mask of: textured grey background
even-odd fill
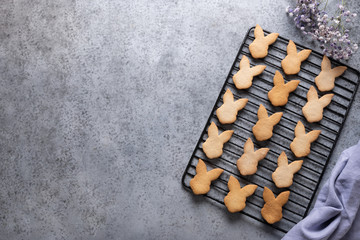
[[[0,239],[270,239],[278,239],[281,234],[239,214],[233,215],[203,198],[194,196],[182,188],[180,179],[244,36],[248,28],[258,23],[264,28],[310,46],[310,42],[302,38],[283,10],[291,1],[222,1],[200,0],[196,1],[144,0],[125,1],[113,0],[72,0],[52,1],[2,0],[0,6]],[[360,137],[360,94],[358,93],[325,176],[327,177],[341,151],[355,143]],[[347,63],[359,70],[360,64],[358,53]],[[354,11],[359,9],[360,2],[353,0],[348,2]],[[352,30],[359,36],[359,23]]]

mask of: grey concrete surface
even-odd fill
[[[300,35],[283,10],[291,1],[218,1],[136,0],[132,1],[106,0],[76,0],[48,1],[2,0],[0,6],[0,239],[247,239],[280,239],[281,234],[242,215],[233,215],[203,198],[194,196],[181,187],[181,177],[247,29],[259,22],[265,29],[277,31],[283,36],[308,45],[313,45]],[[326,179],[341,152],[360,139],[360,96],[358,92],[324,178]],[[347,63],[359,70],[360,52]],[[359,10],[360,2],[353,0],[347,3],[355,10]],[[356,39],[359,35],[359,22],[352,28]]]

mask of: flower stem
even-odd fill
[[[323,12],[326,8],[328,3],[328,0],[326,0],[325,7],[324,5]]]

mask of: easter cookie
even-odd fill
[[[313,130],[306,134],[304,125],[303,125],[301,121],[298,121],[297,125],[296,125],[294,133],[295,133],[295,137],[292,143],[290,144],[290,148],[296,157],[304,157],[310,154],[310,151],[311,143],[315,141],[319,136],[321,132],[321,130]]]
[[[273,193],[269,188],[265,187],[264,186],[263,197],[265,203],[262,209],[261,210],[261,214],[264,219],[270,224],[272,224],[281,220],[282,218],[282,207],[287,203],[290,193],[290,191],[285,191],[281,193],[275,198],[274,194]]]
[[[218,128],[214,122],[212,122],[208,129],[208,137],[206,141],[204,142],[202,146],[203,150],[207,157],[211,159],[220,157],[222,155],[223,151],[223,144],[228,141],[229,141],[234,131],[233,130],[229,130],[222,132],[219,136],[218,132]]]
[[[306,103],[302,109],[303,114],[309,123],[316,122],[320,121],[323,117],[323,110],[331,101],[334,94],[327,94],[323,96],[319,99],[318,94],[315,88],[316,87],[311,86],[307,94],[307,98],[308,102]]]
[[[237,89],[246,89],[251,87],[252,83],[253,77],[258,75],[262,73],[266,67],[265,65],[259,65],[252,67],[250,67],[250,63],[248,58],[244,55],[243,55],[239,65],[240,70],[233,76],[233,81]]]
[[[267,56],[268,52],[269,45],[273,44],[277,39],[279,35],[278,33],[272,33],[268,35],[265,38],[264,34],[263,29],[257,24],[254,31],[254,36],[255,38],[253,42],[249,45],[249,49],[251,54],[253,58],[257,59],[258,58],[263,58]]]
[[[272,115],[269,118],[268,116],[266,108],[261,104],[260,104],[257,115],[258,115],[258,120],[254,127],[252,129],[253,133],[255,137],[258,141],[263,141],[267,140],[271,138],[273,134],[273,129],[274,125],[278,124],[283,114],[282,112],[277,112]]]
[[[278,166],[272,175],[272,178],[276,186],[276,187],[281,188],[289,187],[292,185],[293,181],[294,174],[300,170],[302,166],[303,160],[298,160],[288,164],[288,159],[284,151],[283,151],[278,158]]]
[[[324,55],[321,65],[321,71],[319,74],[315,79],[315,83],[319,91],[329,91],[333,89],[335,85],[334,82],[335,82],[335,78],[338,77],[344,73],[347,68],[348,67],[343,66],[339,66],[334,68],[331,68],[331,63],[329,59]]]
[[[289,93],[295,91],[300,82],[300,80],[292,80],[285,84],[284,82],[284,78],[283,77],[279,71],[276,71],[273,79],[274,85],[274,86],[268,93],[268,97],[273,106],[285,106],[288,101]]]
[[[199,161],[196,167],[196,175],[190,181],[190,186],[194,194],[198,195],[201,194],[206,194],[208,191],[209,193],[211,181],[213,181],[219,177],[222,173],[225,170],[218,168],[214,169],[208,172],[205,164],[200,158]]]
[[[287,47],[287,56],[281,61],[281,65],[286,75],[296,74],[299,73],[302,61],[306,60],[309,56],[311,52],[311,50],[307,49],[297,52],[296,45],[291,39]]]
[[[225,205],[227,208],[229,212],[233,213],[241,211],[246,207],[246,198],[252,195],[255,191],[257,187],[257,185],[250,184],[245,186],[242,189],[239,182],[235,177],[231,176],[230,177],[228,183],[229,193],[225,196],[224,201]]]
[[[254,145],[251,139],[249,137],[244,145],[244,153],[237,161],[237,167],[241,174],[242,175],[250,175],[254,174],[257,170],[258,162],[263,159],[264,159],[267,154],[269,150],[269,148],[263,148],[259,149],[256,151],[254,151]]]
[[[230,89],[227,89],[226,92],[223,97],[223,105],[216,110],[216,114],[219,120],[222,124],[228,124],[233,123],[236,121],[236,117],[239,111],[244,108],[248,101],[248,99],[240,99],[234,102],[234,98],[232,93]]]

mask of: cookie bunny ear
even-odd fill
[[[280,86],[284,85],[284,79],[282,75],[279,71],[276,70],[273,80],[274,84],[274,86]]]
[[[280,120],[283,114],[282,112],[277,112],[275,113],[269,117],[269,121],[271,122],[273,126],[277,124]]]
[[[320,104],[324,107],[325,107],[331,102],[332,98],[334,95],[335,94],[327,94],[323,96],[319,99]]]
[[[264,33],[262,27],[261,29],[260,25],[257,24],[255,28],[254,33],[255,39],[259,38],[263,38],[264,37]]]
[[[227,89],[223,97],[224,104],[225,103],[230,103],[234,102],[234,98],[232,93],[230,89]]]
[[[267,44],[270,45],[274,43],[277,39],[279,35],[279,33],[272,33],[268,35],[265,37],[265,39]]]
[[[301,62],[307,59],[311,53],[312,51],[313,50],[306,49],[304,50],[303,50],[296,54],[298,55]]]
[[[297,51],[295,43],[291,40],[289,40],[289,42],[287,46],[287,54],[290,55],[296,55],[297,53]]]
[[[331,63],[327,56],[325,55],[324,55],[321,65],[321,70],[324,71],[330,71],[331,69]]]
[[[309,90],[308,91],[307,96],[307,100],[310,101],[318,100],[318,94],[314,86],[311,86]]]
[[[307,139],[310,143],[315,141],[319,136],[321,132],[321,130],[314,130],[306,134],[306,137]]]
[[[208,172],[207,171],[207,175],[211,181],[215,180],[216,179],[222,174],[224,170],[219,168],[217,168],[212,170]]]
[[[251,184],[245,186],[240,190],[244,193],[245,197],[248,197],[254,194],[255,190],[257,189],[257,185]]]
[[[231,174],[230,177],[228,181],[228,187],[230,191],[234,191],[242,189],[241,188],[239,181],[234,177]]]
[[[299,137],[306,134],[304,125],[303,125],[301,121],[298,121],[297,125],[296,125],[294,133],[295,133],[295,137]]]
[[[224,143],[230,140],[231,137],[234,131],[232,130],[228,130],[223,132],[219,135],[220,140]]]
[[[240,61],[239,65],[240,69],[245,69],[250,68],[250,63],[248,58],[246,57],[248,56],[243,55]]]
[[[291,81],[285,84],[285,86],[289,93],[290,92],[295,91],[295,90],[298,86],[300,82],[300,80],[291,80]]]
[[[278,167],[288,166],[288,159],[284,151],[282,151],[282,152],[278,158],[277,163],[278,163]]]
[[[196,172],[197,174],[206,173],[207,171],[207,169],[205,164],[200,158],[196,167]]]
[[[258,118],[259,120],[267,118],[268,116],[266,108],[261,104],[260,104],[257,115],[258,115]]]
[[[250,69],[252,75],[255,76],[259,75],[260,74],[265,70],[266,66],[264,65],[257,65],[253,67]]]
[[[331,73],[334,77],[338,77],[344,73],[347,69],[347,67],[343,66],[340,66],[336,67],[330,70],[332,71],[330,71]]]
[[[280,193],[276,199],[276,202],[281,206],[285,205],[287,203],[290,193],[290,191],[286,191],[281,193]]]
[[[262,148],[260,149],[259,149],[256,151],[255,152],[256,159],[259,161],[263,159],[264,159],[267,154],[269,150],[269,148]]]
[[[215,123],[213,122],[212,121],[208,129],[208,136],[210,137],[214,137],[218,136],[218,129]]]
[[[265,187],[264,186],[263,194],[263,198],[266,204],[266,202],[269,202],[275,200],[275,197],[273,193],[269,188]]]
[[[297,160],[299,161],[295,161],[289,164],[289,170],[294,174],[300,170],[302,166],[303,160]]]
[[[235,102],[236,109],[239,111],[239,110],[243,109],[246,105],[248,101],[248,99],[246,98],[242,99],[240,99],[236,101]]]
[[[253,153],[254,151],[254,145],[251,139],[252,138],[248,138],[244,145],[244,153]]]

